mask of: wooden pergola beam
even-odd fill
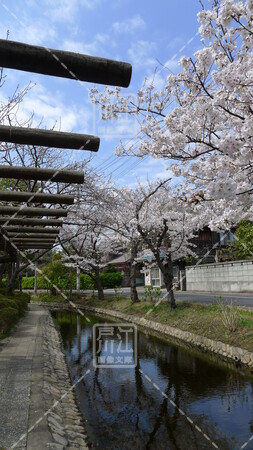
[[[9,254],[11,257],[16,258],[17,252],[16,248],[12,245],[8,237],[2,233],[0,233],[0,250],[1,250]]]
[[[0,206],[0,215],[11,215],[15,214],[25,216],[40,216],[67,217],[67,216],[68,211],[66,210],[61,208],[57,209],[53,208],[49,209],[49,208],[24,207],[24,208],[8,206]]]
[[[37,228],[27,227],[19,227],[11,226],[7,226],[3,228],[8,234],[8,236],[18,235],[19,236],[25,235],[24,236],[28,235],[39,234],[39,235],[44,234],[49,235],[53,235],[57,236],[59,234],[60,230],[61,229],[47,228],[41,228],[35,227]]]
[[[37,248],[51,248],[53,247],[53,243],[25,243],[23,244],[19,244],[17,245],[15,244],[17,248],[20,249],[27,249],[32,248],[30,249]]]
[[[0,217],[0,225],[5,225],[3,224],[8,223],[8,227],[9,225],[30,226],[38,226],[42,227],[53,226],[60,227],[64,224],[61,220],[57,219],[44,219],[24,218],[20,218],[14,217],[16,218],[9,217],[5,216],[7,217]],[[3,227],[4,230],[7,227]]]
[[[12,242],[18,247],[22,246],[23,245],[32,245],[36,244],[41,245],[52,245],[54,244],[54,240],[34,240],[25,239],[21,240],[14,240],[10,241]]]
[[[72,184],[82,184],[84,181],[84,173],[79,171],[64,170],[50,169],[44,169],[29,167],[10,166],[6,166],[0,165],[0,177],[10,179],[36,180],[44,181],[59,182],[67,183]]]
[[[48,250],[52,249],[52,245],[40,245],[34,244],[36,245],[21,246],[20,245],[19,250],[23,251],[28,250],[33,250],[38,249],[36,250],[48,249]]]
[[[131,79],[132,70],[132,66],[127,63],[70,52],[30,45],[18,42],[6,40],[0,40],[0,63],[2,67],[37,73],[66,78],[75,79],[96,83],[117,86],[128,87]]]
[[[44,240],[51,240],[55,241],[57,236],[58,235],[46,234],[27,234],[23,233],[23,234],[12,233],[8,233],[8,237],[13,241],[18,240]]]
[[[31,236],[25,235],[23,236],[25,237],[15,236],[9,236],[8,234],[9,239],[14,242],[15,241],[25,241],[43,241],[44,244],[44,241],[51,241],[55,242],[56,238],[56,236],[52,235],[36,235],[36,234]]]
[[[0,141],[18,144],[29,145],[54,148],[71,149],[84,150],[96,152],[98,151],[100,143],[99,137],[89,135],[55,131],[41,129],[16,127],[0,125]]]
[[[28,192],[6,191],[0,191],[0,201],[10,201],[23,202],[40,203],[59,204],[63,204],[72,205],[74,202],[74,196],[62,194],[50,194],[44,193]]]

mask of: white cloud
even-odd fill
[[[143,159],[132,157],[133,163],[135,159],[136,170],[133,166],[129,160],[129,172],[124,174],[125,175],[121,176],[119,171],[119,177],[117,177],[117,171],[114,176],[114,181],[119,185],[123,185],[127,184],[130,188],[136,188],[138,184],[138,181],[145,185],[150,181],[153,181],[158,179],[166,179],[171,177],[172,181],[171,180],[172,184],[177,184],[177,181],[169,169],[169,165],[162,159],[155,159],[151,157],[147,159],[141,158]],[[127,164],[126,167],[127,170]]]
[[[151,41],[140,40],[132,44],[132,45],[128,51],[128,54],[131,62],[135,68],[155,67],[157,63],[152,55],[153,52],[154,54],[155,48],[155,43]]]
[[[92,128],[92,111],[89,105],[83,105],[82,107],[70,103],[66,104],[62,98],[61,94],[57,93],[51,94],[42,84],[37,84],[24,98],[20,106],[12,113],[16,112],[18,121],[21,124],[27,122],[33,113],[34,116],[33,127],[37,127],[41,123],[43,127],[49,129],[55,126],[55,128],[62,131],[71,132],[71,131],[89,134]],[[2,95],[0,95],[0,102],[6,103],[7,99]]]
[[[166,79],[167,77],[167,72],[164,72],[161,67],[157,72],[145,78],[146,80],[146,85],[148,85],[152,84],[155,88],[155,89],[159,91],[163,89],[164,89],[165,86],[167,81]]]
[[[68,39],[64,40],[60,48],[70,51],[86,54],[94,56],[99,56],[103,53],[105,53],[104,47],[105,45],[110,43],[111,46],[115,45],[114,44],[111,38],[106,34],[97,33],[94,37],[92,41],[87,43],[83,43],[83,42],[70,39]]]
[[[176,59],[170,59],[166,61],[163,66],[164,66],[164,70],[166,70],[173,73],[176,72],[179,67],[179,61]]]
[[[28,43],[32,45],[39,45],[51,42],[51,41],[55,41],[57,37],[57,33],[54,27],[50,26],[46,21],[37,21],[30,25],[25,27],[21,27],[17,22],[17,24],[13,23],[10,34],[9,38],[20,42],[24,42]]]
[[[131,33],[137,30],[141,30],[145,29],[146,25],[145,22],[141,16],[137,15],[129,19],[124,20],[126,21],[118,22],[114,22],[112,26],[115,32],[120,33]]]
[[[51,18],[52,21],[57,22],[74,22],[75,18],[78,13],[79,9],[83,7],[89,10],[95,9],[100,3],[100,0],[46,0],[46,4],[48,5],[47,12],[44,14]]]

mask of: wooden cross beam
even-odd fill
[[[34,239],[47,240],[55,240],[57,236],[56,234],[50,234],[28,233],[8,233],[8,237],[12,240]]]
[[[6,191],[0,191],[0,201],[12,201],[21,202],[40,203],[61,204],[65,204],[72,205],[74,202],[74,196],[62,194],[50,194],[44,193],[28,192]]]
[[[96,83],[117,86],[128,87],[131,79],[132,70],[132,66],[127,63],[70,52],[35,46],[13,41],[5,40],[0,40],[0,63],[2,67],[37,73],[66,78],[75,79]]]
[[[61,208],[57,209],[53,208],[49,209],[49,208],[24,207],[24,208],[8,206],[0,206],[0,215],[13,215],[15,214],[25,216],[40,216],[67,217],[67,216],[68,211],[66,210]]]
[[[46,244],[42,245],[41,243],[41,245],[35,244],[32,244],[28,245],[22,245],[18,247],[20,251],[21,250],[28,250],[39,249],[37,250],[42,249],[52,249],[52,245],[50,244],[51,245]]]
[[[4,178],[13,179],[38,180],[44,181],[59,182],[74,184],[72,183],[81,184],[84,182],[84,173],[79,171],[62,170],[52,169],[44,169],[29,167],[6,166],[0,165],[0,177]]]
[[[16,258],[17,252],[16,248],[15,247],[11,245],[9,238],[4,235],[3,233],[4,232],[0,233],[0,250],[1,250],[9,254],[11,257]]]
[[[37,248],[42,248],[44,247],[49,248],[47,247],[51,248],[55,245],[54,244],[53,242],[38,243],[40,242],[27,242],[23,243],[21,242],[16,244],[15,244],[18,250],[22,248],[32,248],[36,247]]]
[[[11,226],[7,226],[3,229],[8,232],[8,236],[17,235],[23,235],[30,234],[28,235],[38,234],[46,234],[50,235],[51,234],[57,236],[60,231],[59,227],[58,229],[52,228],[26,227]]]
[[[40,244],[38,245],[50,244],[54,245],[55,240],[49,239],[51,240],[33,239],[14,239],[10,241],[15,244],[15,245],[19,247],[21,245]]]
[[[14,218],[6,216],[7,217],[0,217],[0,226],[6,224],[4,223],[8,222],[8,227],[11,223],[11,225],[28,226],[39,226],[41,227],[54,226],[58,227],[63,225],[63,221],[56,219],[43,219],[23,218],[25,217],[20,218],[16,217]]]
[[[25,128],[9,126],[0,125],[0,141],[19,144],[40,146],[56,148],[84,150],[98,152],[100,141],[99,137],[89,135],[63,132],[31,128]]]

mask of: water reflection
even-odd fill
[[[214,448],[158,390],[141,375],[140,369],[151,378],[168,397],[180,408],[222,449],[239,449],[252,433],[253,415],[252,409],[253,389],[252,379],[229,369],[225,365],[209,361],[181,348],[143,332],[138,332],[137,341],[137,366],[133,369],[94,368],[92,364],[92,327],[94,323],[103,322],[100,318],[90,316],[90,323],[72,313],[54,312],[53,314],[59,324],[71,376],[74,383],[88,368],[92,371],[76,388],[77,398],[86,423],[90,448],[121,450],[136,449],[181,449],[195,449],[199,450]],[[247,449],[253,448],[248,444]]]

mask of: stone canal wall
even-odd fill
[[[200,348],[201,350],[215,354],[225,359],[236,362],[248,367],[253,373],[253,352],[248,351],[248,350],[236,347],[217,341],[185,331],[163,324],[146,319],[142,317],[140,318],[132,315],[128,315],[117,311],[113,311],[94,307],[85,307],[84,309],[92,313],[96,313],[103,316],[107,316],[134,323],[143,327],[183,341],[193,346]]]
[[[88,450],[86,442],[86,435],[82,417],[76,405],[75,396],[69,374],[67,365],[64,354],[62,351],[60,334],[56,329],[50,314],[47,315],[43,329],[43,336],[44,346],[43,350],[44,366],[44,372],[43,395],[47,412],[45,413],[47,422],[52,438],[52,443],[48,443],[46,448],[49,450],[73,450],[77,449],[82,450]]]

